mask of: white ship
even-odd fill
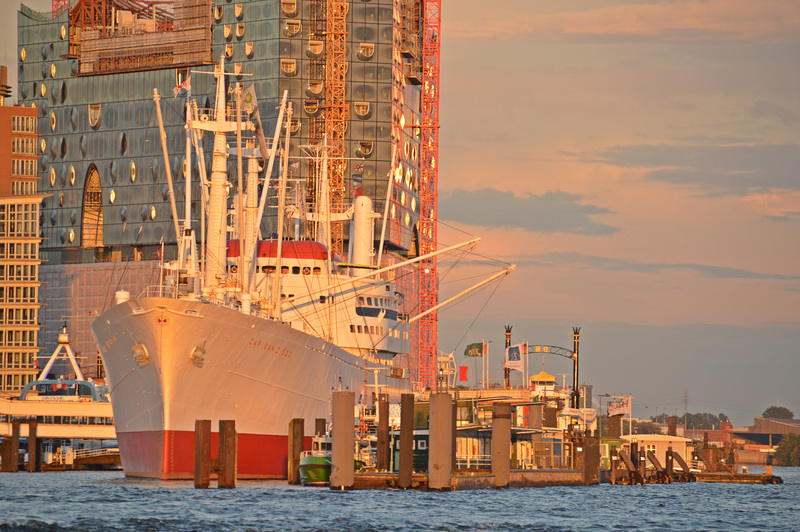
[[[373,264],[373,215],[370,198],[360,195],[349,212],[351,231],[348,265],[330,251],[331,222],[337,220],[327,207],[327,181],[324,149],[315,212],[295,214],[314,224],[316,241],[284,240],[282,215],[278,215],[278,240],[265,241],[257,239],[268,187],[258,196],[258,156],[268,161],[265,175],[269,178],[279,150],[281,124],[289,121],[291,110],[284,97],[271,146],[261,133],[258,108],[227,103],[222,63],[217,72],[216,109],[199,109],[187,98],[187,161],[191,144],[198,150],[207,230],[201,236],[200,255],[189,218],[191,187],[186,186],[186,215],[180,223],[173,194],[172,205],[176,234],[181,235],[177,262],[165,266],[163,284],[137,297],[118,291],[117,302],[91,325],[110,381],[115,424],[125,475],[172,479],[193,477],[195,420],[210,419],[215,431],[219,420],[235,420],[238,437],[238,474],[240,478],[286,478],[289,420],[303,417],[308,445],[317,418],[329,418],[331,392],[340,389],[354,391],[358,401],[370,404],[376,387],[398,402],[400,393],[411,391],[411,384],[401,368],[392,366],[395,355],[409,353],[409,319],[400,312],[402,298],[391,281],[379,279],[380,274],[424,257],[378,270]],[[233,198],[233,215],[227,217],[227,155],[240,159],[239,188],[243,193]],[[210,183],[205,182],[204,159],[198,137],[203,130],[215,135]],[[279,186],[279,213],[293,211],[285,206],[286,161],[284,157]],[[212,449],[216,449],[216,432],[212,433]],[[172,192],[172,180],[166,163],[168,181]]]

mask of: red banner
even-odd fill
[[[468,374],[468,366],[459,366],[459,380],[462,381],[467,381],[468,379],[467,372]]]

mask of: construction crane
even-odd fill
[[[70,0],[52,0],[51,8],[51,12],[52,18],[56,18],[62,11],[69,8]]]
[[[344,212],[345,178],[345,137],[349,115],[346,101],[345,78],[347,69],[346,58],[346,21],[348,5],[347,0],[327,0],[326,9],[326,44],[325,83],[325,125],[326,143],[328,147],[328,173],[330,186],[331,214],[336,215]],[[331,246],[333,251],[341,255],[343,251],[343,222],[334,222],[331,229]]]
[[[420,256],[436,251],[437,245],[438,205],[438,157],[440,52],[441,0],[426,0],[424,4],[422,38],[422,83],[420,215]],[[423,387],[432,387],[437,382],[435,377],[438,333],[437,311],[433,311],[419,320],[418,352],[419,380]],[[420,261],[419,272],[419,312],[423,313],[437,305],[438,299],[437,264],[436,256]]]

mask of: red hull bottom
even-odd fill
[[[125,476],[137,477],[158,478],[165,480],[194,478],[194,454],[195,437],[192,431],[167,431],[118,432],[117,437]],[[281,435],[242,434],[238,434],[237,476],[241,479],[287,479],[288,436]],[[211,432],[211,458],[216,459],[218,455],[218,432]],[[309,448],[311,438],[306,436],[305,446]]]

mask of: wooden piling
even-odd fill
[[[219,420],[219,443],[218,464],[219,468],[218,477],[218,488],[235,488],[237,479],[237,436],[235,428],[235,421],[231,420]]]
[[[506,403],[494,403],[492,417],[492,441],[491,445],[492,455],[491,471],[495,478],[495,487],[508,487],[510,480],[510,452],[511,430],[511,405]]]
[[[19,472],[19,450],[20,428],[20,421],[15,419],[12,423],[12,428],[10,458],[9,468],[5,471],[14,472]]]
[[[195,420],[195,451],[194,474],[194,487],[197,489],[205,489],[209,487],[210,483],[211,453],[211,420]]]
[[[447,491],[451,490],[452,466],[452,433],[452,396],[447,393],[436,393],[430,396],[430,416],[428,475],[428,488],[432,490]]]
[[[399,465],[398,486],[402,489],[407,489],[412,486],[413,472],[413,442],[414,420],[414,394],[401,394],[401,419],[399,449]]]
[[[37,452],[39,448],[37,436],[37,422],[34,418],[28,421],[29,432],[28,439],[28,459],[27,470],[30,472],[40,471],[41,468],[40,463],[40,456]]]
[[[304,418],[296,418],[289,421],[288,437],[287,480],[290,485],[295,485],[300,484],[301,480],[299,471],[301,454],[304,449]]]
[[[353,452],[355,440],[354,423],[354,409],[355,403],[354,392],[348,391],[334,391],[333,396],[333,425],[330,488],[344,490],[353,488],[354,482],[354,456]]]
[[[600,439],[596,431],[594,435],[589,435],[587,430],[587,434],[584,438],[583,443],[583,482],[587,485],[593,485],[600,483]]]
[[[377,469],[380,471],[388,471],[389,467],[390,457],[389,419],[389,399],[388,394],[379,394],[378,407],[377,459]]]
[[[316,418],[315,421],[315,435],[320,437],[325,435],[326,431],[327,425],[326,419],[322,418]]]

